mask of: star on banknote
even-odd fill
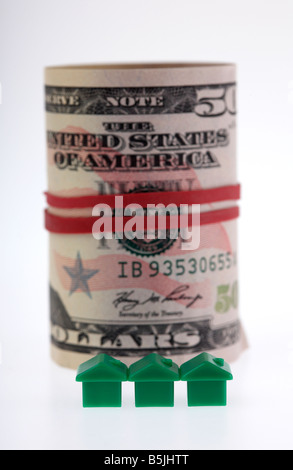
[[[100,271],[99,270],[87,269],[83,266],[81,257],[78,251],[74,267],[63,266],[64,269],[71,278],[71,286],[70,290],[69,295],[71,295],[79,289],[86,293],[89,298],[92,298],[90,290],[87,281]]]

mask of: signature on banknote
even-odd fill
[[[157,294],[153,292],[150,296],[145,299],[138,299],[132,296],[135,294],[135,290],[125,291],[117,293],[117,298],[113,301],[113,305],[117,308],[122,306],[122,311],[126,312],[131,310],[138,306],[145,305],[148,303],[154,304],[155,303],[164,303],[170,301],[187,301],[186,308],[190,307],[198,300],[203,298],[199,293],[194,296],[186,295],[186,293],[190,287],[189,285],[183,285],[178,287],[173,290],[166,296],[162,296]]]

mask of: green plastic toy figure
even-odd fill
[[[167,359],[155,353],[152,353],[129,366],[129,381],[135,382],[135,403],[136,407],[170,407],[174,406],[174,381],[179,381],[179,368],[171,359]]]
[[[128,369],[126,365],[110,356],[106,354],[98,354],[98,355],[85,362],[78,367],[76,379],[77,382],[82,382],[83,402],[83,407],[121,407],[122,399],[122,382],[128,380]]]
[[[233,378],[229,365],[221,358],[217,358],[208,353],[204,352],[181,365],[180,370],[180,377],[182,381],[187,381],[188,406],[225,406],[227,402],[226,383],[227,380],[232,380]]]

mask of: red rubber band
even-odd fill
[[[50,232],[62,234],[87,234],[92,233],[93,225],[100,217],[59,217],[45,210],[45,227]],[[207,212],[200,213],[200,225],[204,225],[218,223],[231,220],[237,218],[239,215],[239,209],[238,205],[233,207]],[[188,226],[192,227],[192,214],[188,214]],[[166,229],[170,228],[170,217],[166,215]],[[132,217],[123,217],[124,226]],[[147,215],[144,219],[146,228]],[[158,222],[158,217],[156,217],[156,229]]]
[[[115,208],[115,196],[123,196],[123,201],[124,207],[129,204],[135,203],[145,208],[147,204],[156,204],[160,203],[165,205],[174,204],[178,206],[182,204],[205,204],[229,200],[236,200],[240,199],[240,184],[213,188],[188,191],[160,192],[161,191],[151,192],[147,192],[104,195],[98,195],[74,197],[59,197],[47,192],[46,195],[48,205],[56,208],[65,209],[84,208],[93,207],[100,203],[107,204],[110,208]]]

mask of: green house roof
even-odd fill
[[[179,381],[179,369],[177,365],[171,359],[167,359],[163,357],[156,353],[153,353],[146,356],[133,364],[129,368],[129,381],[138,382],[146,382]]]
[[[126,381],[128,377],[128,369],[126,365],[120,361],[115,359],[108,355],[103,353],[98,355],[83,363],[77,368],[76,382],[119,382]]]
[[[232,380],[233,378],[229,365],[221,358],[217,358],[208,353],[204,352],[195,357],[181,365],[180,372],[181,380],[190,381],[196,381],[205,380],[209,381],[222,380]]]

